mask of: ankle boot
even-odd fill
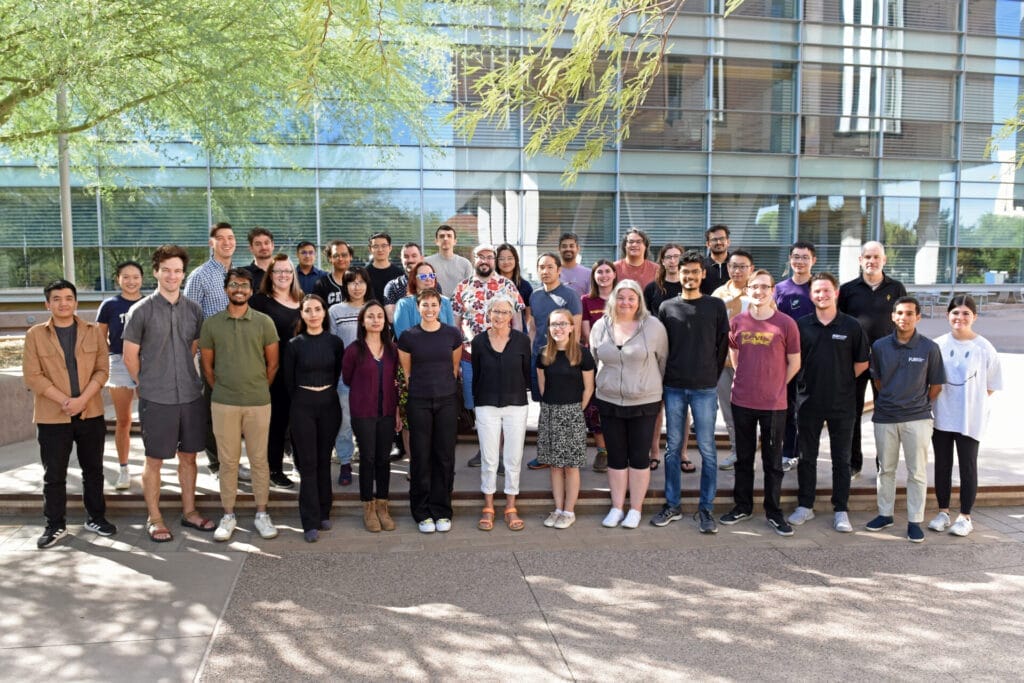
[[[395,531],[396,525],[389,512],[389,502],[385,499],[376,499],[375,504],[376,514],[379,521],[380,528],[385,531]]]
[[[363,503],[364,509],[363,518],[365,530],[372,532],[381,532],[381,526],[376,513],[374,501],[368,501]]]

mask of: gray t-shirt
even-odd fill
[[[445,292],[454,292],[457,284],[473,275],[474,271],[471,261],[455,253],[449,260],[438,253],[427,257],[423,259],[433,267],[441,290]]]
[[[77,338],[77,325],[73,324],[66,327],[61,327],[54,325],[58,340],[64,354],[67,371],[69,375],[71,397],[78,397],[81,393],[77,367],[77,359],[75,355],[75,349]]]
[[[189,403],[201,397],[202,384],[192,351],[193,342],[198,341],[203,320],[203,311],[199,304],[184,295],[180,296],[176,304],[172,304],[157,291],[136,303],[128,312],[122,340],[140,345],[139,397],[154,403],[169,405]]]
[[[917,332],[906,344],[898,342],[894,332],[874,342],[872,348],[870,367],[871,379],[879,381],[880,391],[875,399],[872,421],[882,424],[891,424],[928,419],[932,419],[932,410],[928,395],[928,385],[941,385],[945,383],[944,365],[940,350],[936,343]]]

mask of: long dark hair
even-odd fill
[[[379,308],[384,316],[384,326],[381,333],[383,352],[393,358],[397,358],[397,349],[394,342],[393,327],[388,319],[383,305],[375,299],[366,302],[360,310],[357,319],[357,337],[355,342],[358,346],[358,362],[362,363],[369,349],[365,340],[366,334],[364,323],[366,315],[369,309],[375,307]]]
[[[672,249],[678,250],[681,258],[685,251],[683,247],[675,243],[667,243],[660,249],[658,260],[658,270],[655,280],[656,286],[662,295],[666,294],[665,280],[667,274],[667,270],[663,262],[663,256],[667,250]]]
[[[294,331],[296,335],[307,334],[307,326],[305,320],[301,317],[301,312],[305,304],[310,301],[314,301],[319,302],[324,312],[324,316],[325,322],[329,322],[328,313],[328,306],[326,302],[320,295],[314,294],[308,294],[302,297],[299,307],[300,311],[300,315]],[[325,327],[323,331],[330,332]]]
[[[606,265],[610,267],[615,274],[615,265],[611,260],[605,259],[598,259],[593,265],[591,269],[590,286],[590,290],[589,295],[592,299],[596,299],[600,298],[600,291],[594,275],[599,266]],[[616,275],[615,279],[613,280],[612,287],[616,285],[618,280]]]
[[[500,270],[497,266],[497,260],[503,251],[510,251],[513,256],[515,264],[512,273],[511,280],[518,288],[521,284],[520,263],[520,259],[517,251],[515,247],[508,243],[502,243],[497,248],[495,252],[495,271],[500,275]]]

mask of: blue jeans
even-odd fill
[[[701,460],[699,508],[711,511],[717,490],[717,452],[714,433],[717,409],[717,391],[715,387],[704,389],[679,389],[665,386],[664,391],[664,402],[667,443],[665,458],[665,495],[667,504],[672,507],[679,507],[681,503],[681,474],[680,470],[681,450],[685,435],[685,420],[688,407],[691,412]]]
[[[349,402],[349,387],[339,380],[337,391],[340,403],[342,416],[341,424],[335,440],[335,450],[341,464],[350,464],[355,450],[354,437],[351,424],[351,412]]]
[[[468,410],[473,410],[475,407],[472,388],[473,374],[472,363],[464,360],[460,361],[460,368],[462,379],[462,387],[464,407]]]

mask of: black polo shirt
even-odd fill
[[[860,277],[840,285],[838,307],[840,311],[856,318],[867,335],[868,341],[872,344],[879,339],[893,332],[894,326],[891,316],[896,300],[902,296],[906,296],[907,292],[903,284],[883,273],[883,279],[878,288],[873,289]]]
[[[892,424],[932,418],[931,404],[928,397],[928,386],[945,384],[945,373],[940,349],[936,343],[916,331],[906,344],[898,342],[895,332],[873,343],[870,369],[872,380],[879,380],[880,390],[875,399],[872,421],[883,424]]]
[[[812,313],[799,319],[797,323],[800,335],[801,349],[801,369],[797,377],[796,395],[797,409],[800,413],[823,418],[856,417],[856,409],[854,364],[868,361],[870,348],[865,333],[856,319],[840,312],[828,325],[823,325],[816,314]]]
[[[705,259],[704,263],[705,273],[705,277],[700,286],[700,290],[702,294],[709,296],[719,287],[724,284],[729,280],[729,276],[727,266],[729,255],[728,253],[726,259],[720,264],[716,263],[709,254]]]

